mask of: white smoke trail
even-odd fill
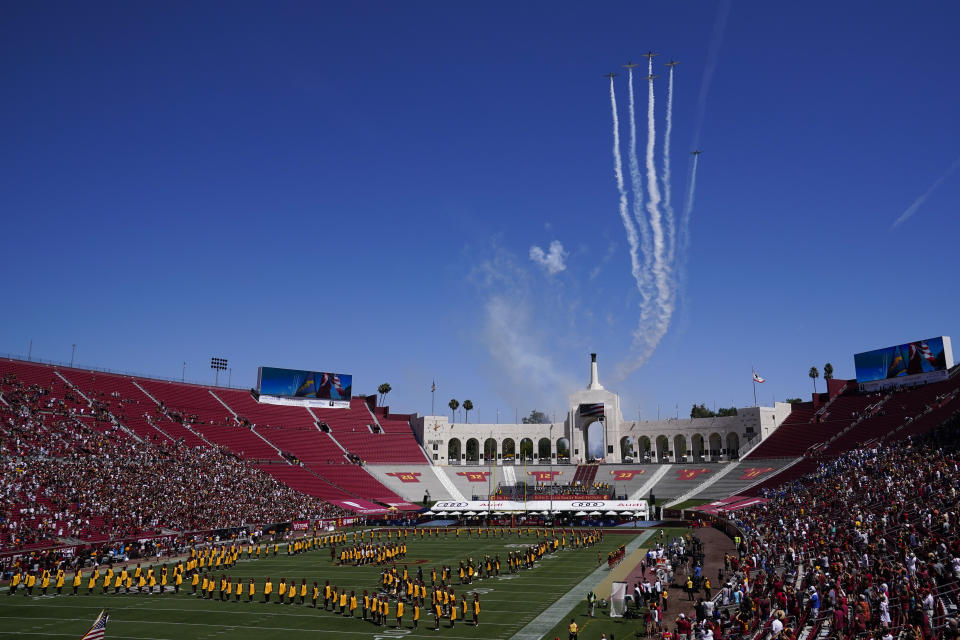
[[[651,296],[650,289],[650,274],[653,258],[652,244],[649,227],[643,212],[643,196],[642,181],[637,152],[637,144],[634,89],[634,70],[630,67],[629,72],[629,101],[628,99],[630,134],[629,159],[630,176],[633,193],[633,212],[635,221],[640,234],[640,245],[643,256],[643,268],[641,272],[642,282],[638,284],[643,301],[643,309],[648,309]]]
[[[916,212],[940,185],[955,171],[960,167],[960,157],[958,157],[943,174],[897,218],[892,225],[890,229],[895,228],[915,214]]]
[[[689,229],[690,220],[694,204],[696,181],[699,155],[694,153],[687,192],[681,219],[681,228],[685,230]],[[680,248],[681,255],[685,256],[689,248],[689,232],[681,233],[681,239],[682,245]]]
[[[656,171],[654,155],[656,142],[655,105],[652,60],[652,56],[648,61],[649,72],[648,105],[648,135],[646,153],[647,191],[649,195],[647,206],[653,238],[653,249],[654,255],[653,272],[657,293],[657,320],[654,332],[646,337],[647,341],[655,346],[665,333],[672,313],[672,295],[670,283],[670,268],[664,259],[665,245],[661,213],[659,207],[661,199]]]
[[[666,261],[668,265],[673,265],[676,251],[676,241],[675,218],[672,202],[671,169],[671,149],[672,115],[674,80],[674,67],[670,66],[669,76],[664,139],[663,166],[663,175],[664,197],[663,203],[666,216],[667,240],[668,244]]]
[[[639,244],[637,233],[629,214],[627,193],[625,188],[620,150],[619,123],[613,78],[610,77],[610,95],[613,125],[613,147],[614,169],[619,196],[619,211],[626,232],[631,263],[631,272],[642,295],[645,289],[643,285],[643,276],[638,256]]]

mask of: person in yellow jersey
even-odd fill
[[[434,630],[440,630],[440,620],[442,617],[442,605],[437,593],[434,591],[434,600],[433,605],[435,620],[435,625]]]
[[[302,579],[302,583],[301,583],[299,596],[300,598],[300,605],[304,605],[306,597],[308,588],[305,579]]]
[[[9,587],[8,592],[8,596],[11,596],[15,594],[22,580],[22,572],[16,571],[13,575]]]
[[[340,615],[342,616],[346,615],[348,596],[345,589],[340,592],[339,597],[339,601]]]
[[[419,601],[414,601],[412,605],[413,609],[413,621],[412,628],[416,630],[418,628],[421,612],[421,606]]]
[[[264,603],[269,603],[271,595],[273,590],[273,585],[270,578],[267,577],[264,588]]]
[[[461,599],[462,609],[462,617],[465,622],[467,619],[469,603],[468,602],[466,596]]]
[[[183,574],[182,569],[177,571],[176,571],[174,579],[174,592],[179,595],[180,590],[183,580]]]
[[[23,595],[32,596],[33,594],[33,590],[35,586],[37,581],[37,576],[32,572],[27,575],[26,582],[26,593]]]
[[[287,587],[286,584],[285,579],[281,578],[279,583],[277,592],[278,594],[278,603],[283,605],[286,594]]]
[[[132,573],[128,572],[127,571],[127,575],[124,586],[126,594],[130,594],[132,589],[133,584],[133,580]]]
[[[240,602],[244,587],[242,579],[238,577],[234,582],[234,586],[235,602]]]
[[[324,609],[329,610],[331,603],[332,592],[328,579],[324,586]]]
[[[227,575],[226,582],[225,596],[224,600],[228,602],[232,595],[233,588],[233,584],[231,578]]]
[[[50,585],[50,574],[49,570],[44,570],[41,575],[40,583],[41,582],[40,588],[41,594],[45,596]]]
[[[121,588],[125,581],[127,573],[125,566],[121,571],[116,573],[113,584],[114,590],[114,594],[119,594]]]
[[[88,590],[87,595],[91,595],[100,577],[99,569],[95,567],[93,572],[91,575],[87,586]]]
[[[358,607],[358,599],[356,593],[353,591],[351,591],[349,601],[349,615],[351,618],[355,618],[355,613]]]
[[[312,607],[316,610],[320,592],[320,588],[317,582],[315,581],[312,588]]]
[[[216,577],[212,575],[208,582],[207,587],[207,599],[212,601],[214,594],[217,584]]]
[[[451,629],[455,627],[455,623],[458,617],[458,611],[457,600],[454,592],[450,592],[450,627]]]
[[[151,566],[148,570],[149,591],[152,596],[154,589],[157,585],[157,578],[153,567]]]
[[[255,596],[256,592],[256,588],[255,583],[253,578],[251,578],[248,585],[248,603],[252,602]]]
[[[382,600],[381,626],[386,626],[390,613],[390,606],[388,598],[385,595]]]
[[[401,599],[397,604],[396,617],[396,628],[401,630],[402,626],[402,620],[404,613],[404,603]]]
[[[201,584],[199,597],[204,598],[206,594],[207,590],[207,586],[209,581],[209,577],[205,574],[202,579],[202,583]]]
[[[480,611],[479,594],[474,592],[473,607],[473,622],[475,627],[479,626],[479,617]]]
[[[370,601],[370,597],[367,590],[364,590],[363,594],[362,603],[362,620],[365,621],[367,620],[371,602]]]
[[[196,595],[200,577],[198,572],[194,572],[191,577],[191,595]]]

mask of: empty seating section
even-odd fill
[[[597,474],[598,465],[594,464],[577,465],[578,466],[573,478],[572,483],[582,487],[592,486]]]
[[[249,391],[229,389],[214,389],[213,393],[231,408],[241,420],[245,419],[258,426],[295,427],[314,427],[314,420],[310,412],[304,407],[277,405],[257,402],[251,395]]]
[[[327,424],[334,439],[349,453],[358,456],[366,463],[405,463],[418,464],[426,461],[422,450],[416,441],[407,421],[403,422],[405,430],[399,428],[399,420],[388,420],[389,428],[381,421],[382,433],[373,433],[374,420],[366,407],[364,398],[353,398],[349,410],[339,409],[311,409],[319,422]]]
[[[283,464],[263,464],[257,466],[263,471],[289,486],[306,494],[318,497],[324,500],[348,500],[354,496],[337,488],[308,470],[302,467]]]
[[[306,462],[332,464],[341,464],[345,461],[342,450],[335,444],[327,434],[320,431],[313,425],[306,427],[287,428],[281,427],[256,427],[256,432],[283,452],[292,454],[298,459]]]
[[[316,472],[335,485],[358,497],[389,503],[400,503],[405,501],[384,486],[360,466],[351,464],[333,465],[304,463],[306,467]]]
[[[817,435],[811,433],[810,422],[814,415],[815,411],[811,402],[794,404],[791,413],[778,428],[750,453],[747,458],[752,459],[782,457],[795,457],[812,445],[823,440]]]
[[[210,390],[203,386],[173,382],[137,378],[136,382],[146,390],[154,398],[163,405],[167,412],[182,416],[183,421],[192,422],[200,422],[208,424],[235,425],[236,421],[227,409],[211,395]]]

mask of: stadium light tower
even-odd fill
[[[212,357],[210,365],[211,369],[215,370],[215,385],[219,386],[218,380],[219,372],[228,368],[228,359],[222,358]]]

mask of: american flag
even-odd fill
[[[109,618],[108,610],[102,610],[98,617],[89,631],[82,636],[81,640],[103,640],[105,637],[106,625]]]

